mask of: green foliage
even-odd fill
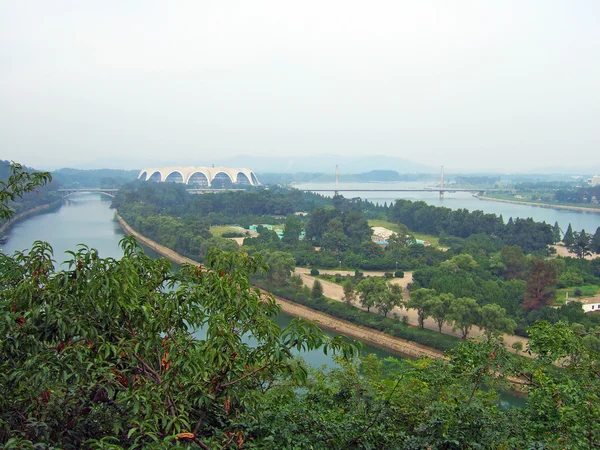
[[[33,192],[41,188],[52,181],[52,176],[47,172],[29,172],[23,168],[23,166],[17,163],[9,163],[4,161],[0,161],[0,222],[8,220],[15,214],[40,204],[40,202],[33,201]],[[61,198],[57,196],[46,195],[47,198],[42,198],[41,204],[47,203]]]
[[[399,270],[398,270],[394,272],[394,277],[399,278],[404,278],[404,272]]]
[[[505,309],[496,304],[487,304],[482,306],[479,312],[480,316],[478,324],[484,331],[489,341],[493,335],[500,335],[504,333],[511,334],[513,333],[516,326],[515,321],[507,317]]]
[[[323,287],[321,282],[317,279],[315,279],[311,290],[311,297],[316,300],[322,298],[323,296]]]
[[[454,329],[460,330],[463,339],[466,339],[471,328],[474,325],[480,321],[480,308],[475,299],[469,298],[457,298],[449,305],[448,319],[452,321]]]
[[[436,291],[432,289],[421,288],[411,291],[409,300],[407,301],[405,305],[407,309],[415,309],[417,310],[419,326],[422,330],[424,327],[424,321],[429,315],[429,311],[428,307],[431,305],[430,301],[436,297]]]
[[[320,273],[318,269],[314,268],[312,268],[310,272],[310,275],[313,276],[318,276]]]
[[[526,310],[539,309],[544,306],[551,305],[556,296],[557,267],[553,262],[544,260],[540,258],[534,258],[531,262],[531,268],[526,287],[525,297],[523,305]]]
[[[344,298],[344,302],[349,305],[353,304],[356,298],[356,295],[352,281],[348,279],[344,282],[343,286]]]
[[[95,250],[83,246],[71,255],[68,271],[55,271],[52,261],[52,250],[47,243],[36,242],[28,254],[18,254],[13,258],[2,255],[0,302],[0,345],[0,442],[24,438],[70,448],[79,447],[89,439],[115,438],[121,445],[141,447],[178,438],[183,433],[192,433],[191,440],[211,446],[231,437],[244,441],[245,432],[239,421],[245,413],[260,406],[263,388],[281,379],[306,380],[306,368],[294,359],[294,351],[321,348],[352,354],[353,349],[338,338],[330,340],[312,323],[296,319],[287,329],[280,330],[271,319],[280,311],[273,299],[250,286],[248,276],[263,267],[260,259],[236,252],[228,253],[212,250],[207,256],[207,268],[183,266],[178,274],[172,274],[169,261],[146,257],[132,237],[122,240],[124,255],[120,261],[100,258]],[[201,328],[207,335],[203,340],[197,333]]]

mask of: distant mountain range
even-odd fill
[[[143,161],[130,160],[126,161],[110,160],[112,161],[99,160],[86,164],[75,166],[79,169],[95,169],[109,167],[113,168],[117,167],[125,169],[140,169],[144,167],[179,166],[212,166],[247,167],[256,172],[285,173],[309,172],[316,173],[335,173],[335,166],[339,165],[340,174],[349,174],[362,173],[373,170],[392,170],[401,173],[439,173],[439,168],[417,163],[401,157],[393,157],[380,155],[353,157],[334,155],[304,156],[296,157],[276,156],[238,155],[233,157],[221,158],[217,157],[209,158],[199,158],[195,160],[161,160],[153,158]]]

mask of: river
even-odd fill
[[[123,255],[118,243],[124,236],[124,232],[114,218],[114,210],[110,209],[111,199],[97,194],[81,194],[64,201],[62,207],[50,212],[39,214],[17,223],[8,231],[9,241],[3,245],[3,252],[7,254],[28,249],[35,240],[42,240],[50,243],[54,250],[54,258],[58,266],[67,259],[66,250],[75,250],[78,244],[84,244],[97,249],[101,257],[110,257],[119,258]],[[330,366],[334,364],[331,355],[325,355],[321,350],[302,353],[305,360],[315,367],[323,365]],[[366,346],[365,352],[374,353],[383,358],[394,355],[390,352],[371,346]],[[288,326],[293,317],[283,313],[276,318],[277,324],[283,328]],[[160,256],[150,249],[146,248],[146,253],[153,257]]]
[[[110,257],[119,258],[123,255],[118,243],[125,234],[114,217],[114,211],[110,209],[110,199],[96,194],[81,194],[64,201],[62,207],[52,211],[39,214],[17,223],[7,232],[9,239],[3,246],[3,252],[7,254],[28,249],[35,240],[48,241],[53,248],[56,265],[60,265],[64,260],[68,259],[64,251],[76,249],[77,245],[84,243],[90,247],[97,249],[101,257]],[[313,367],[326,366],[331,367],[335,364],[331,355],[327,355],[320,351],[301,352],[303,357]],[[510,393],[506,393],[501,395],[501,403],[505,406],[512,406],[522,404],[523,399]],[[365,349],[365,353],[373,353],[381,358],[401,356],[382,349],[367,345]],[[286,327],[293,318],[286,314],[281,313],[276,319],[276,323],[281,327]],[[159,256],[150,249],[146,249],[147,254],[153,257]]]
[[[565,232],[570,222],[574,231],[584,230],[593,234],[600,225],[600,213],[556,209],[491,201],[479,200],[471,194],[464,192],[450,193],[446,192],[441,199],[438,192],[368,192],[356,190],[358,191],[342,192],[343,196],[347,198],[359,197],[381,204],[386,203],[391,204],[397,199],[405,199],[415,201],[423,201],[431,205],[447,207],[453,209],[466,209],[470,211],[478,210],[503,216],[505,223],[510,217],[517,218],[526,218],[530,217],[539,222],[545,222],[553,225],[556,221]],[[422,183],[402,182],[383,182],[379,183],[339,183],[339,189],[394,189],[421,188],[425,187]],[[302,183],[293,185],[297,189],[314,191],[335,189],[335,183]]]

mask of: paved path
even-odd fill
[[[323,286],[324,296],[339,301],[343,301],[343,287],[338,284],[324,280],[319,280]],[[418,326],[418,315],[416,309],[405,309],[400,307],[396,307],[388,314],[392,317],[395,313],[398,317],[407,316],[409,324]],[[405,272],[405,278],[395,278],[390,281],[403,286],[403,297],[404,301],[409,300],[409,293],[406,285],[412,281],[412,272]],[[295,273],[299,275],[306,286],[312,288],[316,277],[311,276],[309,269],[303,268],[297,268]],[[504,340],[508,348],[512,351],[512,344],[518,340],[523,343],[523,348],[527,349],[528,339],[518,336],[504,334]],[[474,325],[469,334],[469,338],[485,339],[483,331],[478,327]],[[461,337],[460,333],[453,330],[451,326],[445,323],[442,328],[442,333],[451,335]],[[427,318],[424,323],[424,327],[431,330],[439,331],[437,324],[433,319]],[[353,275],[355,272],[347,271],[332,271],[322,270],[320,274],[331,274],[340,273],[343,275],[349,274]],[[384,272],[370,272],[368,271],[363,274],[373,276],[382,276]],[[359,303],[358,299],[353,305],[366,311]],[[377,313],[376,308],[371,308],[371,312]],[[528,356],[526,352],[520,352],[521,355]]]

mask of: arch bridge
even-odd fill
[[[73,195],[84,193],[97,193],[105,195],[114,198],[118,190],[119,189],[103,188],[86,188],[70,189],[64,188],[56,190],[61,194],[63,199]]]

